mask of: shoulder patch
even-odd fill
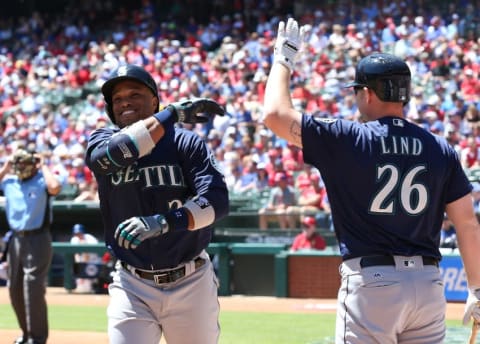
[[[325,123],[332,123],[337,121],[337,119],[333,118],[319,118],[318,120]]]
[[[404,123],[402,119],[394,118],[393,121],[393,125],[396,126],[400,127],[404,127]]]
[[[339,119],[335,118],[327,117],[314,116],[313,119],[317,122],[328,123],[332,123],[337,121]]]

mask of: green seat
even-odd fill
[[[480,182],[480,168],[469,169],[469,173],[467,173],[468,178],[470,182]]]
[[[62,189],[59,194],[54,198],[57,200],[72,200],[77,196],[78,196],[79,191],[77,186],[72,184],[67,184],[62,187]]]

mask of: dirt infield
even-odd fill
[[[297,313],[313,313],[324,312],[335,313],[335,300],[313,299],[298,299],[254,296],[254,297],[236,295],[228,297],[219,297],[221,310],[230,311],[269,312],[280,313],[284,312]],[[61,288],[48,288],[47,295],[47,300],[48,304],[67,305],[90,305],[103,306],[107,307],[109,298],[108,295],[98,295],[67,293],[65,289]],[[86,343],[107,344],[108,340],[106,333],[61,331],[51,330],[49,343],[58,344],[82,344]],[[447,308],[447,319],[461,319],[463,315],[463,310],[464,304],[460,303],[450,303]],[[10,344],[19,333],[19,330],[6,330],[0,329],[0,344]],[[9,304],[8,292],[5,287],[0,287],[0,304]]]

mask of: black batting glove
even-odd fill
[[[154,115],[155,118],[161,122],[163,126],[176,122],[180,122],[193,124],[198,123],[204,123],[208,121],[211,115],[217,114],[223,116],[225,113],[225,109],[212,99],[204,98],[196,98],[194,99],[190,99],[183,101],[172,103],[166,107],[166,109]]]

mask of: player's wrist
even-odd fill
[[[170,231],[179,231],[188,230],[189,224],[189,217],[186,209],[182,207],[181,208],[171,211],[165,215],[165,218],[168,225]]]
[[[158,214],[159,215],[154,215],[152,216],[157,225],[158,225],[156,229],[160,232],[160,235],[166,234],[169,230],[170,228],[165,216]]]
[[[274,64],[277,63],[285,67],[289,72],[289,73],[293,73],[294,68],[293,64],[284,56],[280,55],[274,58]]]
[[[164,128],[175,125],[173,124],[178,121],[178,115],[174,107],[170,105],[169,104],[166,108],[159,112],[154,114],[153,116],[161,123]]]

